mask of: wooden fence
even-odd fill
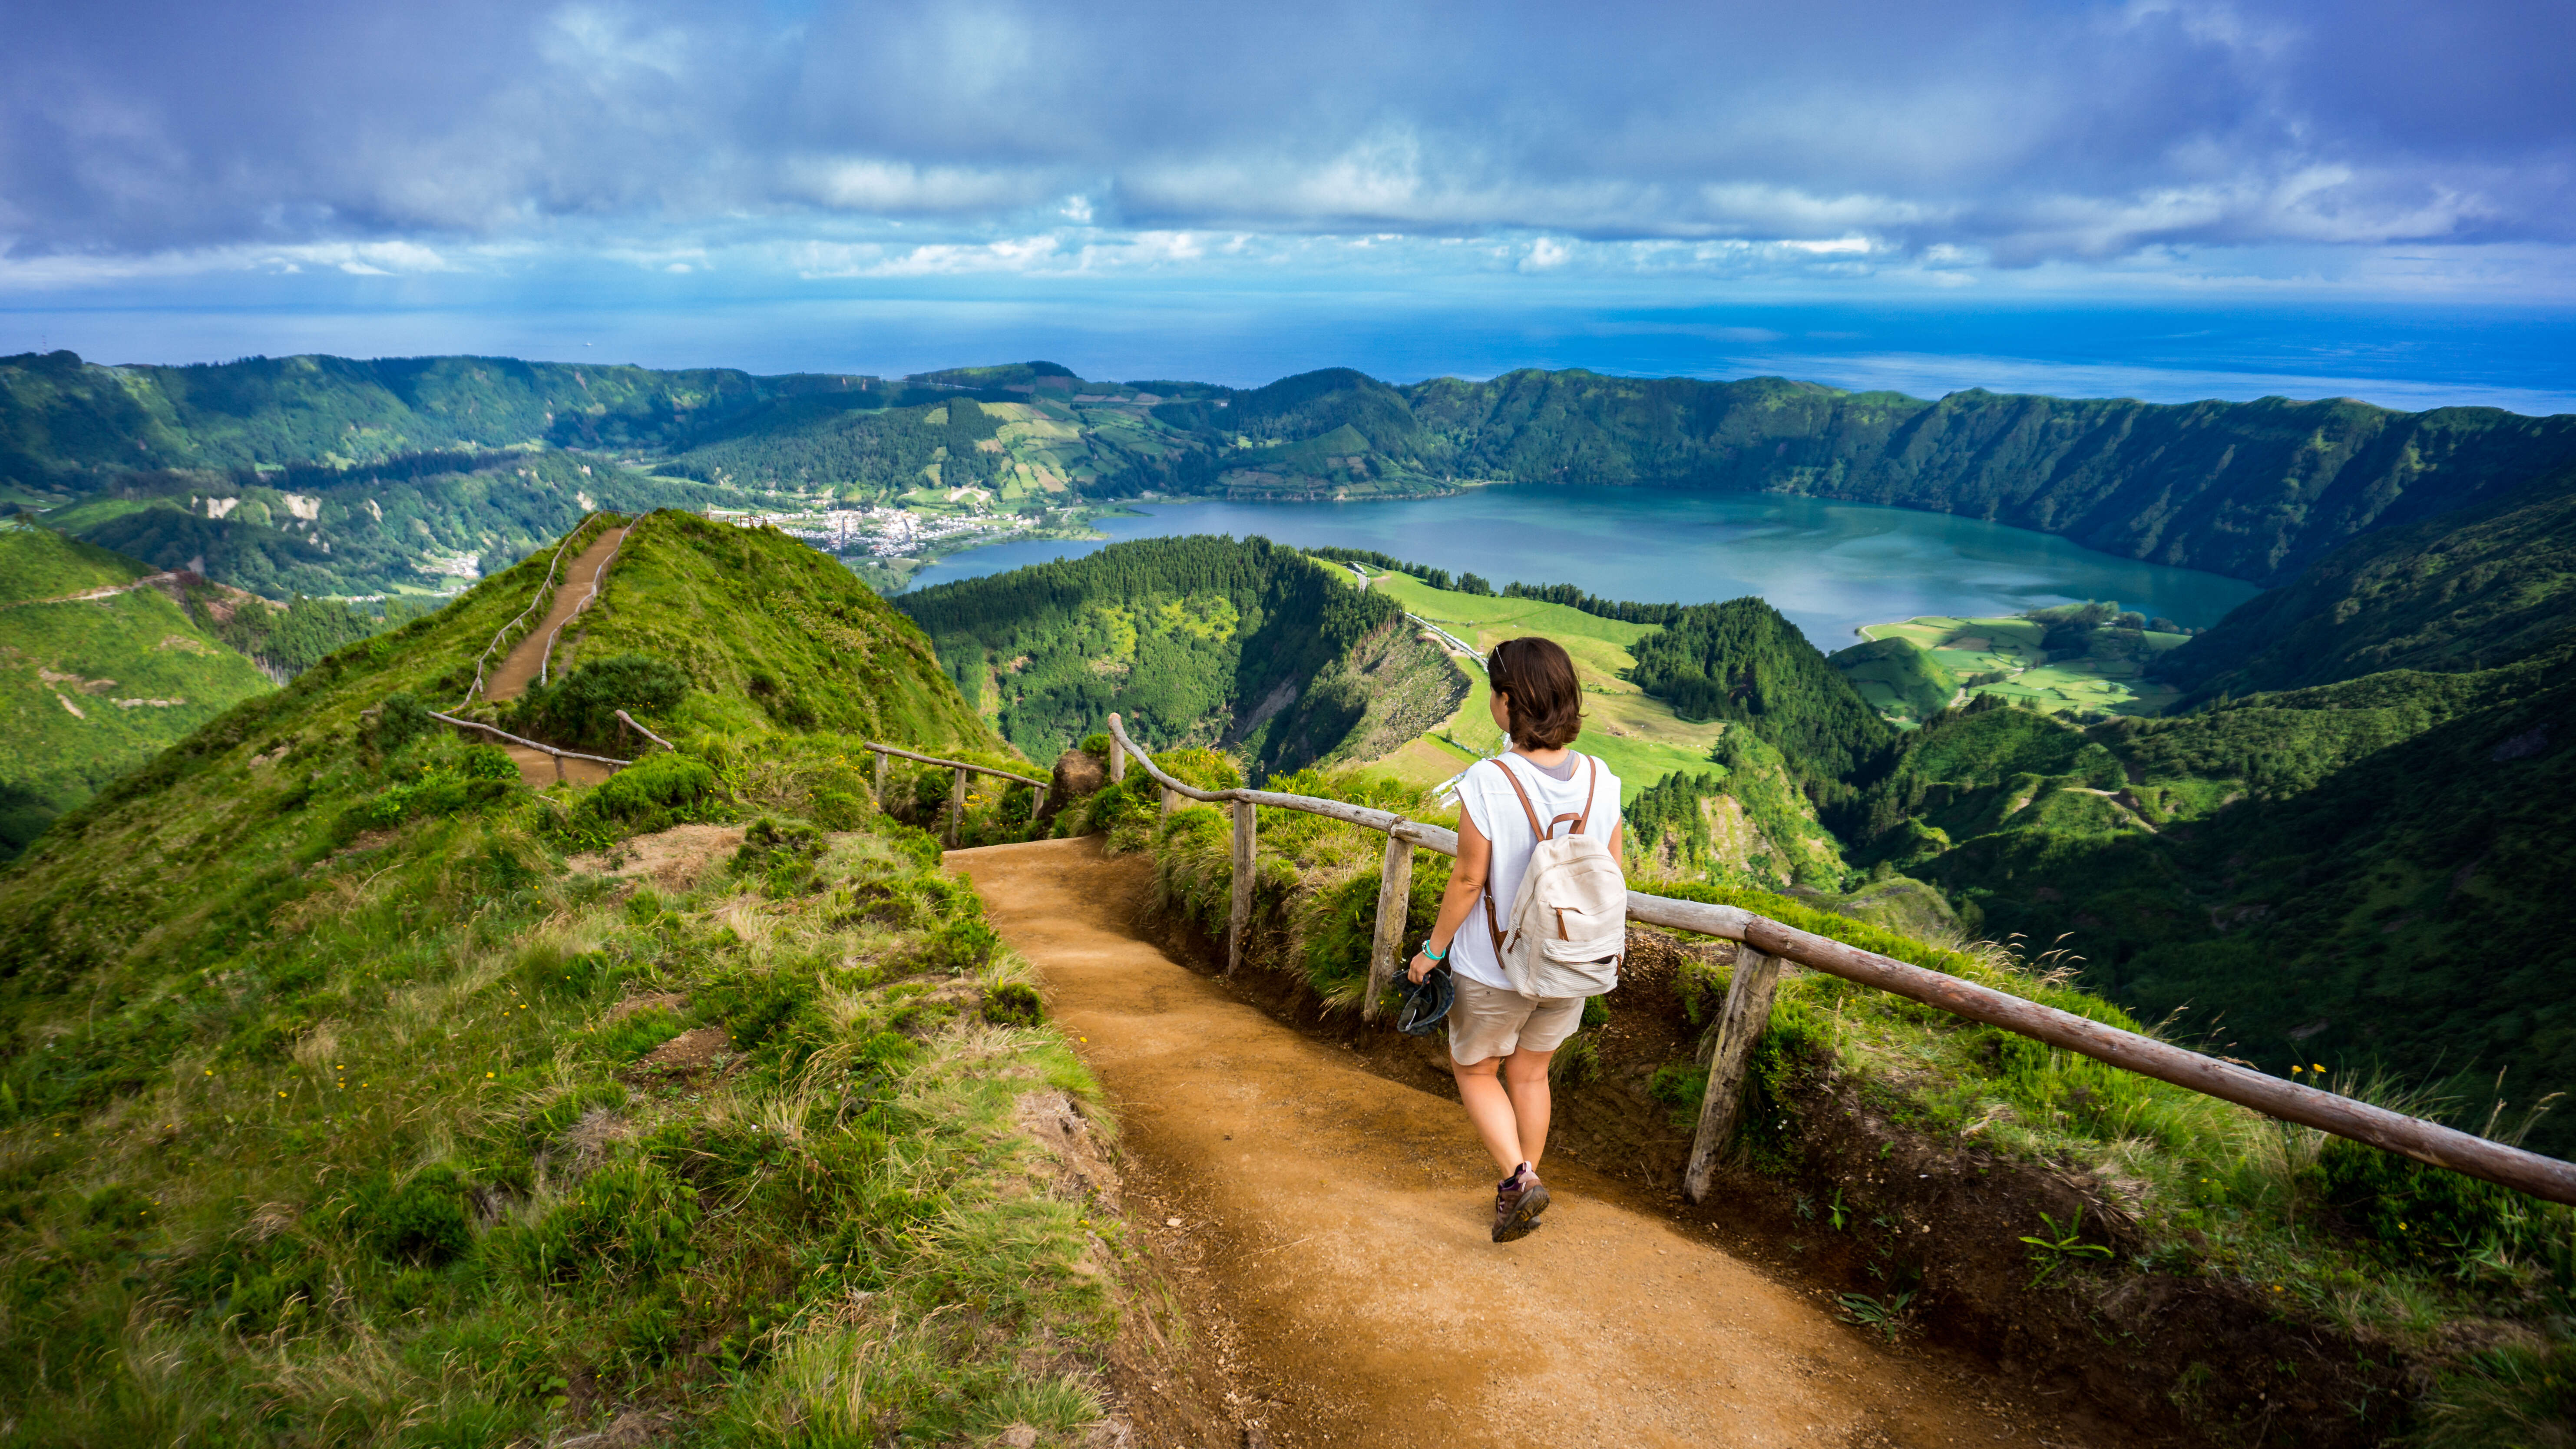
[[[2566,1204],[2576,1204],[2576,1165],[2296,1083],[1784,925],[1740,908],[1630,892],[1629,919],[1738,942],[1740,953],[1715,1035],[1708,1082],[1684,1179],[1685,1196],[1696,1203],[1708,1192],[1720,1154],[1732,1136],[1756,1046],[1768,1022],[1773,995],[1784,960],[1891,993],[2121,1068],[2417,1160]],[[1162,787],[1167,814],[1174,796],[1231,807],[1233,814],[1233,888],[1228,934],[1228,975],[1240,967],[1250,925],[1258,808],[1265,806],[1323,815],[1387,834],[1387,843],[1362,1015],[1373,1021],[1400,961],[1414,852],[1423,848],[1455,857],[1456,833],[1381,810],[1313,797],[1250,789],[1200,790],[1166,774],[1128,737],[1117,714],[1109,716],[1111,778],[1122,779],[1130,756]]]
[[[885,808],[887,791],[887,761],[889,757],[900,757],[935,766],[948,768],[954,772],[942,842],[951,848],[957,844],[959,824],[963,814],[967,780],[970,773],[984,774],[1028,784],[1034,787],[1032,819],[1044,812],[1050,782],[1003,769],[930,756],[876,742],[864,742],[864,747],[876,754],[874,793],[879,809]]]

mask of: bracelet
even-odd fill
[[[1437,952],[1432,951],[1430,943],[1427,939],[1422,945],[1419,953],[1426,959],[1436,964],[1444,960],[1448,953],[1447,949]]]

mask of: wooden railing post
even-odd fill
[[[1780,971],[1779,958],[1740,945],[1732,979],[1717,1027],[1705,1093],[1683,1183],[1684,1198],[1694,1204],[1703,1200],[1711,1184],[1718,1157],[1728,1143],[1739,1116],[1755,1050],[1766,1029]]]
[[[880,811],[885,809],[887,797],[888,764],[889,758],[883,751],[875,751],[874,780],[875,801]]]
[[[954,769],[946,834],[946,844],[953,849],[957,845],[965,804],[969,771],[964,766]]]
[[[1111,725],[1108,767],[1108,778],[1113,783],[1123,782],[1127,764],[1127,755],[1124,745],[1119,716],[1113,713],[1108,717]]]
[[[1175,792],[1168,788],[1160,790],[1160,803],[1159,816],[1167,820],[1175,808],[1178,797]]]
[[[1043,818],[1050,787],[1046,785],[1033,786],[1031,821]]]
[[[1250,801],[1238,801],[1233,804],[1234,818],[1230,916],[1229,920],[1227,974],[1232,975],[1240,966],[1246,953],[1251,920],[1256,855],[1257,807]]]
[[[1364,1020],[1375,1021],[1379,1014],[1379,1001],[1405,957],[1402,952],[1409,908],[1414,845],[1391,832],[1386,840],[1366,990],[1362,1010]]]

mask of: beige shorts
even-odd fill
[[[1584,1002],[1582,997],[1536,998],[1481,983],[1453,972],[1454,1002],[1446,1022],[1453,1061],[1464,1066],[1522,1051],[1552,1052],[1579,1028]]]

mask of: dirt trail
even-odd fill
[[[625,535],[626,528],[604,530],[586,549],[567,565],[565,575],[559,582],[549,612],[485,678],[483,697],[495,701],[516,700],[535,680],[555,631],[577,613],[591,596],[592,587]],[[503,744],[519,766],[523,780],[532,788],[542,788],[558,779],[556,757],[523,746]],[[562,760],[562,778],[578,784],[596,784],[614,774],[612,767],[581,760]]]
[[[1115,1102],[1132,1152],[1197,1208],[1184,1227],[1205,1240],[1204,1259],[1236,1328],[1270,1443],[1282,1445],[2079,1445],[2086,1438],[2037,1413],[2016,1389],[1923,1356],[1885,1352],[1829,1315],[1820,1296],[1779,1282],[1629,1201],[1626,1190],[1559,1159],[1545,1170],[1556,1199],[1540,1232],[1515,1245],[1490,1242],[1492,1168],[1454,1102],[1373,1075],[1349,1052],[1301,1035],[1145,942],[1134,928],[1151,876],[1143,857],[1109,858],[1094,838],[951,851],[945,859],[979,886],[997,930],[1043,973],[1053,1010]]]

